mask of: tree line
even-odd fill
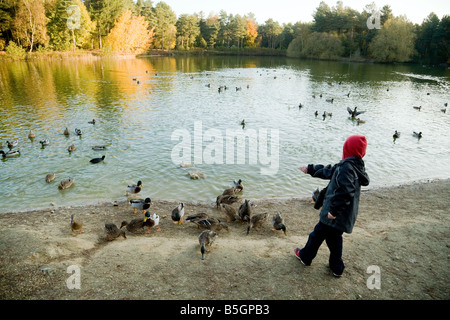
[[[420,25],[411,23],[405,16],[394,16],[389,4],[378,10],[374,3],[368,4],[362,12],[345,6],[341,0],[331,7],[322,1],[313,13],[313,23],[300,22],[283,24],[270,19],[259,25],[253,13],[241,15],[228,14],[223,10],[217,13],[176,14],[169,5],[162,1],[155,4],[150,0],[0,0],[0,51],[5,50],[9,53],[25,55],[25,51],[34,52],[81,50],[99,50],[104,53],[141,54],[153,49],[172,50],[219,49],[273,49],[292,57],[327,59],[337,59],[346,58],[354,60],[371,59],[382,62],[405,62],[410,61],[426,64],[440,64],[449,62],[450,17],[446,15],[439,19],[435,13],[430,13]],[[379,28],[371,28],[372,19],[378,19]]]

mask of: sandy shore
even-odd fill
[[[362,192],[358,219],[352,234],[344,234],[344,260],[346,267],[343,277],[334,279],[328,267],[328,248],[323,245],[312,265],[306,268],[294,257],[294,248],[303,246],[318,219],[318,212],[312,206],[310,199],[256,200],[254,213],[281,211],[286,223],[287,235],[271,230],[270,218],[261,230],[252,230],[246,237],[246,226],[236,222],[228,223],[229,231],[219,231],[218,238],[202,262],[198,238],[201,231],[194,223],[172,224],[170,214],[176,203],[155,200],[150,210],[160,215],[161,232],[152,229],[150,234],[127,234],[127,239],[105,240],[104,224],[109,221],[119,225],[124,220],[129,221],[136,217],[128,203],[98,205],[85,207],[57,208],[18,213],[0,214],[0,299],[40,300],[45,299],[94,299],[237,300],[368,299],[403,299],[446,300],[450,298],[450,270],[449,265],[450,227],[449,210],[450,180],[435,180],[387,188],[370,189]],[[186,215],[202,212],[223,219],[225,215],[211,203],[186,203]],[[69,223],[71,214],[84,223],[83,233],[73,237]],[[80,288],[68,288],[75,283],[70,266],[78,267]],[[379,276],[371,271],[372,265],[380,270]],[[380,287],[373,287],[378,276]]]

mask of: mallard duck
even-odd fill
[[[161,231],[160,224],[159,226],[160,216],[155,213],[154,212],[152,216],[151,216],[151,220],[154,222],[153,225],[154,226],[156,227],[156,231]],[[147,213],[144,218],[144,223],[146,223],[147,219],[150,220],[150,218],[147,217]],[[149,226],[151,222],[147,225],[148,226]],[[150,232],[149,230],[146,232]]]
[[[126,237],[125,231],[120,229],[113,223],[107,222],[105,225],[106,237],[108,241],[111,241],[119,237],[119,236],[123,236],[124,239],[128,239]]]
[[[234,195],[236,192],[236,188],[234,187],[230,187],[232,188],[225,189],[222,194],[223,195]]]
[[[174,223],[176,223],[180,225],[183,223],[184,209],[184,203],[180,203],[177,207],[172,210],[171,216]]]
[[[100,158],[94,158],[90,160],[90,163],[97,163],[101,162],[105,159],[105,155],[104,155]]]
[[[137,210],[137,209],[142,210],[145,214],[145,211],[149,209],[152,203],[151,199],[148,197],[144,199],[132,199],[131,198],[130,203],[133,208],[134,213],[136,214]]]
[[[83,233],[82,228],[83,223],[75,220],[74,215],[73,213],[71,216],[71,225],[72,235],[75,236],[76,236],[75,231],[79,231],[79,233]]]
[[[82,134],[82,133],[81,129],[75,128],[75,130],[74,130],[76,135],[77,135],[81,136]]]
[[[356,119],[358,125],[361,124],[363,124],[367,122],[364,120],[362,120],[359,118]]]
[[[106,150],[106,146],[93,146],[92,149],[95,150]]]
[[[225,213],[227,223],[228,222],[234,221],[237,219],[239,219],[239,217],[235,208],[228,204],[222,203],[220,205],[221,210]]]
[[[35,133],[31,130],[30,129],[28,136],[29,139],[31,139],[35,138]]]
[[[396,129],[394,135],[393,133],[393,138],[394,140],[400,137],[400,131],[399,133]]]
[[[421,110],[421,106],[413,106],[413,108],[420,111]]]
[[[242,222],[246,222],[250,221],[251,213],[251,209],[252,205],[248,202],[250,201],[246,199],[240,206],[238,210],[238,214]]]
[[[348,107],[347,106],[347,110],[349,114],[350,114],[352,119],[359,115],[363,113],[365,113],[365,111],[357,111],[357,107],[354,108],[354,110],[352,110]]]
[[[50,143],[49,139],[45,139],[41,141],[38,142],[42,145],[42,147],[49,145]]]
[[[200,228],[206,228],[204,229],[219,231],[223,229],[229,231],[229,230],[228,226],[222,223],[219,219],[213,217],[209,217],[207,218],[191,220],[190,221],[194,223]]]
[[[139,180],[137,183],[137,184],[128,185],[126,189],[126,196],[128,196],[130,192],[131,193],[135,195],[136,195],[141,191],[143,186],[141,181]]]
[[[333,103],[334,102],[334,98],[330,99],[326,99],[326,102]]]
[[[212,230],[205,230],[200,233],[200,234],[198,238],[199,240],[200,247],[202,258],[200,259],[204,260],[205,254],[206,252],[210,252],[205,248],[210,247],[211,247],[212,244],[218,236],[216,232]]]
[[[47,173],[45,180],[47,183],[48,183],[54,180],[55,178],[55,173],[53,172],[48,174]]]
[[[315,117],[319,116],[318,115],[318,113],[317,109],[314,113]]]
[[[66,127],[63,133],[63,134],[67,136],[70,135],[68,128]]]
[[[237,193],[243,191],[244,185],[243,187],[242,180],[240,179],[237,181],[233,181],[233,185],[235,189],[235,193]]]
[[[418,138],[419,139],[423,138],[422,137],[422,132],[417,133],[417,132],[414,131],[413,134],[413,136]]]
[[[238,201],[239,200],[238,196],[234,195],[219,195],[216,199],[216,207],[219,208],[219,205],[222,203],[231,204]]]
[[[68,148],[68,152],[73,152],[76,148],[74,144],[70,145]]]
[[[8,146],[8,148],[12,149],[12,148],[17,146],[18,144],[18,140],[12,140],[14,141],[9,142],[11,141],[6,141],[6,142]]]
[[[20,156],[20,150],[18,149],[16,150],[12,150],[5,153],[3,150],[0,150],[0,154],[2,155],[2,158],[8,158],[18,156]]]
[[[209,217],[207,213],[201,212],[203,213],[198,213],[190,215],[185,218],[185,221],[192,221],[202,219],[208,218]]]
[[[272,221],[272,225],[274,230],[283,230],[283,231],[286,236],[286,228],[284,224],[284,220],[279,212],[276,212],[273,216]]]
[[[92,121],[88,121],[89,124],[95,124],[96,122],[94,118]]]
[[[247,229],[247,233],[246,234],[248,235],[251,228],[255,228],[260,229],[265,221],[266,221],[268,214],[269,213],[262,213],[255,215],[250,218]]]
[[[245,119],[243,119],[240,124],[244,127],[246,124]]]
[[[441,112],[446,113],[446,109],[444,107],[442,110],[441,108]]]
[[[73,183],[74,182],[74,178],[68,178],[68,179],[61,181],[59,185],[58,184],[58,189],[61,190],[69,188]]]

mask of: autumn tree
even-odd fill
[[[148,30],[148,23],[143,16],[132,16],[131,10],[125,10],[118,19],[106,38],[105,45],[109,46],[113,52],[128,54],[138,54],[147,52],[150,47],[152,39],[152,30]]]
[[[36,44],[47,45],[49,40],[47,34],[47,30],[46,25],[48,20],[45,14],[44,2],[40,0],[20,0],[16,2],[15,12],[15,16],[12,22],[12,30],[13,36],[21,46],[28,47],[31,53]]]
[[[414,29],[413,24],[404,17],[400,16],[392,19],[387,20],[369,45],[369,54],[376,60],[382,62],[405,62],[411,60],[415,52],[414,43],[416,36],[414,33]]]
[[[258,28],[254,20],[249,18],[246,22],[246,34],[244,40],[244,46],[249,47],[256,47],[256,40],[258,36],[257,28],[258,30]]]

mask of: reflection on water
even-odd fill
[[[449,178],[448,163],[450,113],[441,111],[449,101],[449,71],[410,66],[324,62],[268,57],[152,57],[136,59],[101,59],[17,62],[0,65],[0,140],[6,153],[6,141],[19,140],[20,157],[0,160],[0,213],[55,205],[72,205],[107,200],[125,200],[125,187],[142,179],[144,186],[141,196],[162,199],[214,201],[216,196],[236,179],[242,179],[245,186],[244,197],[251,199],[273,197],[308,197],[314,188],[326,186],[326,181],[314,179],[301,173],[297,167],[309,163],[336,163],[341,157],[342,145],[348,135],[365,134],[368,140],[366,167],[371,179],[371,187],[394,184],[428,178]],[[346,109],[356,107],[365,112],[359,116],[364,123],[350,120]],[[68,190],[58,190],[59,181],[73,176],[76,182]],[[191,180],[186,173],[196,168],[207,175],[206,179]],[[179,168],[178,160],[189,157],[195,168]],[[227,145],[227,136],[229,132],[246,137],[242,142],[236,138]],[[89,159],[105,154],[105,162],[91,165]],[[56,172],[56,179],[50,183],[44,181],[48,172]],[[276,164],[275,174],[263,174],[263,169]],[[419,140],[411,135],[413,131],[423,131],[423,138]],[[106,145],[105,151],[92,150],[93,145]],[[50,139],[50,145],[42,148],[39,140]],[[396,129],[402,136],[394,142],[392,136]],[[29,130],[33,130],[37,137],[31,141],[28,137]],[[82,137],[74,135],[75,127],[83,131]],[[67,147],[73,143],[77,149],[69,154]],[[62,134],[66,126],[70,131],[69,137]],[[244,118],[246,123],[244,128],[239,124]],[[420,112],[412,106],[422,106]],[[333,114],[323,118],[324,112]],[[87,122],[96,119],[95,125]]]

